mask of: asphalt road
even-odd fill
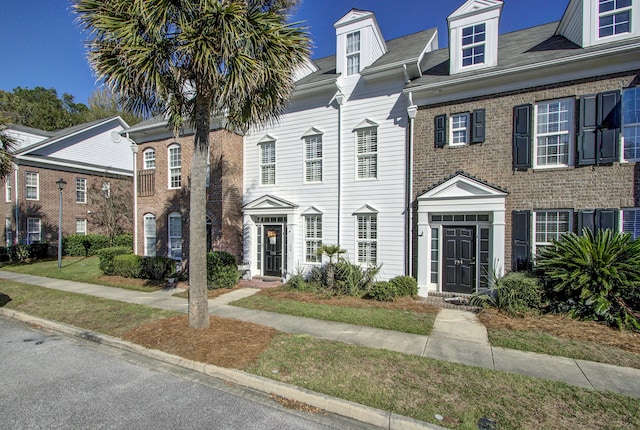
[[[229,385],[213,378],[112,348],[38,329],[0,317],[0,429],[274,429],[282,430],[291,429],[367,428],[361,424],[339,417],[322,413],[311,414],[284,408],[264,394]]]

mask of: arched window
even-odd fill
[[[155,215],[149,213],[144,215],[144,255],[152,257],[156,255],[156,219]]]
[[[181,213],[173,212],[168,217],[168,243],[169,247],[168,254],[169,258],[177,260],[182,260],[182,236]]]
[[[143,151],[144,167],[144,169],[155,169],[156,165],[155,164],[155,150],[152,148],[148,148]]]
[[[170,189],[181,188],[181,149],[180,145],[176,144],[172,144],[168,149],[168,159],[169,185],[168,183]]]

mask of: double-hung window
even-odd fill
[[[568,210],[544,210],[544,211],[534,211],[534,253],[537,253],[541,248],[552,245],[552,240],[559,240],[563,234],[572,231],[571,219],[572,217],[572,212]]]
[[[472,66],[478,64],[483,64],[485,61],[486,23],[484,23],[462,28],[462,67]]]
[[[599,0],[598,11],[598,36],[602,38],[631,32],[632,6],[632,0]]]
[[[260,158],[261,180],[261,185],[275,185],[276,169],[276,154],[275,141],[266,141],[261,143],[260,144]]]
[[[305,215],[305,261],[308,263],[316,263],[321,262],[321,256],[317,254],[322,244],[322,215]]]
[[[361,214],[357,216],[357,253],[358,263],[364,264],[375,265],[377,262],[377,240],[378,236],[377,219],[377,214]]]
[[[148,149],[144,150],[143,154],[144,162],[144,169],[155,169],[156,165],[155,164],[155,151],[152,147]]]
[[[625,209],[621,212],[623,213],[622,230],[624,233],[628,233],[632,235],[634,239],[640,238],[640,208],[632,208],[630,209]]]
[[[550,167],[569,166],[572,162],[574,118],[573,110],[574,103],[574,99],[564,99],[537,103],[535,110],[535,124],[534,153],[535,167]]]
[[[169,188],[172,189],[181,188],[181,147],[177,144],[172,144],[168,149],[169,161],[168,159],[169,167]]]
[[[156,217],[152,214],[144,214],[144,256],[155,257],[156,255]]]
[[[86,235],[87,233],[87,220],[78,218],[77,220],[76,218],[76,231],[75,229],[76,234],[82,235]]]
[[[35,172],[26,172],[26,200],[39,200],[39,174]]]
[[[87,202],[86,197],[87,190],[86,185],[86,179],[82,178],[77,178],[75,179],[76,187],[76,202],[79,203],[85,203]]]
[[[346,52],[347,70],[347,76],[355,75],[360,72],[360,52],[361,48],[360,43],[360,31],[347,34]]]
[[[469,115],[467,112],[462,114],[457,114],[451,115],[450,120],[450,128],[451,132],[450,141],[450,146],[458,146],[465,145],[469,143]]]
[[[318,134],[316,135],[308,136],[304,137],[305,153],[305,182],[309,183],[316,182],[322,182],[323,177],[322,167],[323,169],[323,158],[322,135]]]
[[[27,244],[37,243],[41,241],[41,218],[27,218]]]
[[[178,213],[171,213],[168,218],[168,231],[169,253],[169,258],[177,260],[182,260],[182,232],[181,215]]]
[[[10,174],[5,177],[5,202],[11,202],[12,198],[12,179]]]
[[[378,174],[378,133],[376,127],[369,127],[356,130],[357,164],[357,179],[376,179]]]
[[[111,183],[109,182],[103,182],[101,192],[102,192],[102,196],[107,199],[111,197]]]
[[[640,86],[623,90],[622,97],[623,136],[624,142],[624,150],[623,148],[624,159],[630,161],[640,161]]]

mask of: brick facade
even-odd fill
[[[415,121],[413,158],[414,178],[413,190],[414,214],[417,206],[416,199],[423,191],[441,182],[459,170],[508,191],[506,206],[505,268],[511,268],[511,239],[512,235],[511,214],[512,210],[621,208],[640,206],[640,169],[637,163],[616,163],[593,166],[541,169],[513,170],[512,161],[513,108],[518,105],[562,98],[574,98],[575,119],[580,108],[579,96],[611,90],[621,90],[638,84],[640,80],[640,71],[563,83],[437,105],[420,107]],[[486,109],[486,138],[484,143],[454,147],[447,146],[440,148],[434,147],[434,117],[445,113],[448,119],[452,114],[471,112],[475,109]],[[417,238],[413,237],[414,256],[413,267],[418,267]],[[418,221],[414,215],[414,232]],[[576,144],[574,135],[573,148],[575,152]],[[576,120],[575,131],[580,130]]]
[[[168,138],[139,144],[137,157],[138,175],[138,253],[144,255],[144,216],[149,213],[156,217],[156,255],[168,256],[168,216],[173,213],[179,213],[182,218],[182,243],[183,261],[188,260],[189,238],[189,174],[193,149],[193,135],[187,135],[176,138]],[[207,195],[207,215],[211,222],[211,249],[225,251],[235,256],[238,260],[242,260],[242,137],[224,130],[211,131],[209,136],[210,150],[210,180]],[[175,144],[181,145],[181,187],[175,189],[169,188],[169,147]],[[155,152],[155,169],[144,170],[144,152],[151,147]],[[153,190],[144,189],[153,181]],[[151,179],[143,179],[144,175],[150,175]]]
[[[116,193],[118,189],[132,191],[132,178],[107,174],[64,171],[26,165],[22,164],[18,169],[18,182],[17,186],[18,194],[18,241],[24,244],[27,240],[27,218],[39,218],[41,222],[41,241],[57,245],[59,213],[59,190],[56,182],[61,178],[68,183],[62,192],[63,212],[62,232],[65,237],[76,233],[76,219],[86,219],[87,234],[104,234],[101,230],[91,222],[91,213],[98,210],[97,206],[91,204],[90,194],[93,186],[101,190],[103,182],[109,182],[111,191]],[[15,219],[16,213],[15,196],[16,188],[14,171],[11,175],[11,201],[7,201],[5,184],[2,180],[2,213],[5,220],[10,219],[12,224],[12,234],[15,240]],[[25,179],[28,172],[38,173],[38,198],[27,200]],[[76,202],[76,178],[82,178],[86,180],[86,194],[85,203]],[[7,244],[6,230],[3,224],[2,233],[2,245]],[[126,232],[132,232],[132,223],[122,226]]]

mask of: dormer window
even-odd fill
[[[483,64],[485,61],[485,51],[486,29],[485,23],[475,25],[468,27],[462,28],[462,67],[465,67],[477,64]]]
[[[346,56],[347,62],[347,76],[355,75],[360,72],[360,31],[347,34]]]
[[[631,18],[632,0],[599,0],[598,31],[599,37],[602,38],[631,32]]]

